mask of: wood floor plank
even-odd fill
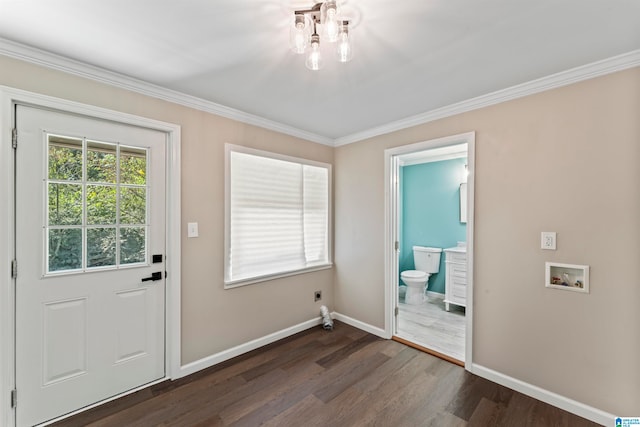
[[[345,359],[348,355],[369,344],[379,339],[378,338],[369,334],[355,340],[351,343],[318,360],[316,363],[323,367],[328,368]]]
[[[162,383],[54,424],[58,427],[139,427],[162,426],[169,427],[288,426],[323,427],[379,426],[506,427],[519,426],[592,427],[596,424],[471,374],[462,368],[394,341],[384,340],[340,322],[335,322],[333,331],[326,331],[318,327],[269,345],[176,381]]]
[[[320,400],[329,399],[338,394],[353,381],[357,376],[364,375],[371,369],[385,361],[389,357],[377,353],[364,360],[367,362],[359,361],[356,363],[347,363],[328,371],[325,370],[322,374],[316,376],[309,381],[275,398],[241,419],[230,425],[258,425],[286,410],[308,394],[312,394]]]
[[[319,427],[347,425],[345,420],[348,420],[354,412],[358,412],[358,407],[366,399],[366,395],[360,390],[354,387],[350,387],[340,394],[338,398],[332,400],[327,404],[323,403],[323,410],[310,414],[305,421],[305,427]]]
[[[318,352],[324,345],[316,340],[310,342],[303,347],[292,349],[276,358],[274,358],[245,371],[240,375],[247,381],[249,381],[292,361],[294,361],[306,355],[310,352]]]
[[[365,393],[369,391],[378,389],[384,382],[389,381],[389,378],[396,375],[398,371],[404,369],[408,366],[409,362],[418,357],[419,352],[409,347],[404,347],[398,352],[396,356],[391,358],[377,369],[374,375],[369,375],[354,385],[354,387]]]
[[[425,372],[425,359],[419,356],[420,352],[407,347],[405,351],[398,354],[399,358],[391,359],[377,369],[374,374],[368,376],[335,398],[328,404],[326,413],[331,414],[331,418],[325,421],[331,421],[331,425],[353,425],[353,423],[363,422],[358,415],[364,412],[379,413],[396,394],[403,394],[408,383],[420,372]],[[318,423],[312,423],[312,425],[323,425]]]
[[[270,419],[263,424],[264,427],[275,427],[301,425],[301,420],[304,420],[311,414],[320,412],[324,410],[324,403],[322,402],[313,395],[309,395],[294,405]],[[313,424],[307,424],[305,420],[304,425],[309,427]]]
[[[329,402],[349,387],[368,375],[378,367],[388,360],[389,357],[381,353],[377,353],[372,356],[363,360],[359,363],[351,370],[336,378],[332,383],[328,384],[313,393],[314,395],[325,403]]]
[[[483,397],[479,401],[477,406],[468,421],[468,427],[477,427],[494,426],[498,425],[499,414],[504,411],[506,407]]]
[[[365,419],[367,424],[375,426],[400,426],[399,421],[405,416],[407,411],[411,411],[421,406],[428,401],[429,395],[434,393],[437,382],[435,378],[421,371],[410,380],[406,385],[412,392],[406,393],[398,393],[385,402],[383,406],[377,411],[368,412]],[[356,421],[356,418],[361,418],[354,414],[353,419],[348,421]]]
[[[271,387],[260,390],[253,394],[242,399],[238,400],[227,406],[220,411],[220,418],[227,424],[231,424],[246,416],[253,411],[286,393],[300,384],[308,381],[325,370],[317,364],[311,364],[297,369],[293,368],[288,371],[286,375],[282,377],[282,381],[273,384]]]
[[[397,421],[399,426],[421,426],[436,427],[465,427],[468,425],[466,421],[459,418],[445,411],[440,411],[438,412],[434,411],[422,413],[421,411],[406,411],[402,418]],[[492,426],[490,424],[484,427]]]
[[[213,414],[221,415],[221,412],[227,407],[235,402],[242,400],[259,392],[266,389],[270,389],[284,379],[287,375],[282,370],[276,369],[236,388],[224,394],[210,393],[206,393],[197,400],[189,402],[188,411],[182,410],[179,412],[175,411],[170,416],[166,417],[167,421],[172,422],[177,426],[187,426],[204,421]],[[155,418],[147,421],[147,425],[155,425],[152,423],[157,422]]]
[[[497,384],[477,376],[469,375],[465,375],[464,381],[464,385],[447,407],[447,411],[465,420],[469,420],[482,399],[487,399],[497,404],[509,405],[508,404],[513,394],[510,390],[505,390]]]
[[[383,355],[377,351],[384,341],[379,339],[371,340],[371,344],[360,348],[352,354],[335,364],[330,368],[317,375],[308,381],[271,400],[271,401],[239,420],[237,425],[257,425],[275,416],[279,413],[298,403],[302,399],[306,396],[336,383],[339,379],[353,371],[362,361],[374,356],[382,360],[389,357]]]

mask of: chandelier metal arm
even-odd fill
[[[322,2],[315,4],[312,8],[308,9],[298,10],[294,11],[295,16],[296,15],[309,15],[315,24],[316,23],[321,24],[321,12]]]

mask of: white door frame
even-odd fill
[[[181,126],[174,124],[155,120],[3,86],[0,86],[0,385],[0,425],[15,426],[15,410],[10,408],[11,391],[15,385],[15,281],[12,277],[11,263],[15,256],[15,214],[14,191],[15,186],[14,153],[12,146],[12,131],[15,121],[15,104],[21,104],[49,109],[148,128],[166,133],[167,137],[166,147],[167,153],[166,174],[167,178],[166,217],[166,267],[168,274],[165,284],[166,288],[165,345],[165,379],[178,378],[181,364],[180,311],[181,284],[180,259],[181,251],[180,247],[181,211],[180,180]]]
[[[385,150],[385,337],[390,338],[394,335],[395,325],[395,319],[394,311],[397,303],[398,259],[394,242],[399,241],[398,230],[399,193],[397,184],[399,179],[399,171],[398,156],[405,154],[437,148],[466,143],[468,148],[467,157],[468,174],[467,183],[467,204],[468,208],[467,231],[467,294],[465,340],[465,369],[470,371],[472,367],[473,302],[474,230],[474,191],[475,161],[475,131],[392,148]]]

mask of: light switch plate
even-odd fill
[[[191,238],[198,237],[198,223],[196,222],[192,222],[194,223],[188,223],[188,237]]]
[[[556,232],[542,232],[541,235],[541,249],[548,250],[556,250]]]

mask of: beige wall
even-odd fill
[[[323,290],[323,303],[331,306],[333,275],[331,269],[229,290],[223,290],[224,182],[224,143],[227,142],[330,163],[334,162],[332,148],[252,126],[80,78],[0,56],[0,85],[8,86],[177,124],[182,127],[182,265],[182,365],[319,316],[319,303],[313,302],[313,290]],[[200,238],[186,239],[186,222],[198,222]]]
[[[640,414],[640,228],[640,68],[628,70],[337,148],[335,155],[336,197],[335,201],[336,233],[335,307],[338,312],[382,328],[384,324],[383,242],[384,234],[384,149],[464,132],[476,131],[474,342],[473,362],[605,411],[621,415]],[[591,265],[591,292],[587,295],[544,288],[544,261]],[[558,250],[554,252],[540,250],[540,231],[557,231]]]

